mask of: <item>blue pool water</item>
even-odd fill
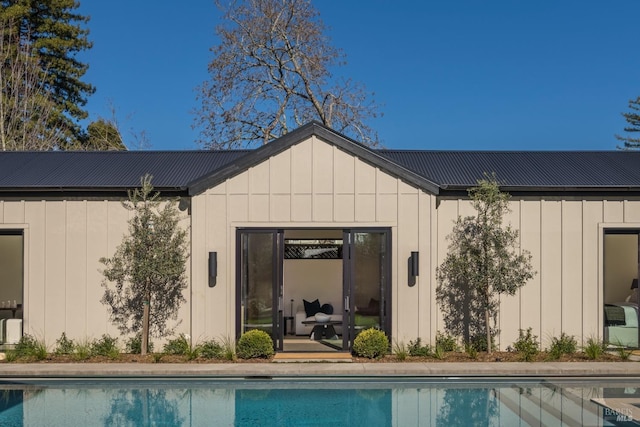
[[[636,425],[630,408],[640,407],[640,383],[636,380],[560,381],[529,381],[525,380],[467,381],[448,379],[430,381],[403,379],[349,381],[335,378],[326,380],[232,380],[224,381],[196,380],[154,381],[141,379],[135,380],[68,381],[62,380],[0,382],[0,426],[324,426],[431,426],[480,425],[484,426],[569,425],[619,426]],[[613,402],[608,408],[594,403],[594,399],[600,402]]]

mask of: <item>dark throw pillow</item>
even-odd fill
[[[326,303],[322,305],[320,311],[325,314],[329,315],[333,314],[334,310],[333,306],[331,304],[327,303]]]
[[[304,306],[306,314],[306,317],[310,317],[315,315],[316,314],[321,311],[321,306],[318,299],[315,300],[311,302],[308,301],[303,299]]]

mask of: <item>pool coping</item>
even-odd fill
[[[230,363],[208,364],[177,364],[169,363],[147,364],[123,363],[55,363],[0,364],[0,381],[16,378],[139,378],[143,377],[156,378],[260,378],[337,377],[351,378],[366,377],[370,378],[381,377],[446,378],[472,378],[555,377],[640,377],[640,362],[559,362],[529,363],[525,362],[485,363],[481,362],[467,363],[326,363],[303,362],[299,363]]]

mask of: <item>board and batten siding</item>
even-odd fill
[[[513,197],[510,203],[511,212],[506,216],[504,222],[519,231],[519,245],[531,253],[533,269],[538,273],[513,296],[501,296],[498,320],[499,335],[497,341],[501,349],[511,346],[518,337],[518,330],[532,327],[532,333],[539,337],[543,347],[548,347],[551,337],[557,337],[563,332],[576,337],[580,345],[590,337],[603,337],[603,301],[602,240],[604,230],[608,228],[640,228],[640,200],[601,200],[593,197],[582,199],[576,197],[556,198]],[[450,199],[442,198],[434,214],[437,225],[437,236],[434,240],[436,259],[431,279],[435,285],[435,268],[444,261],[448,250],[447,236],[451,233],[453,224],[458,215],[474,215],[469,199]],[[435,329],[443,331],[445,326],[439,311],[435,319]]]
[[[389,227],[392,231],[392,335],[404,340],[420,336],[431,339],[430,321],[435,303],[430,271],[432,262],[430,254],[431,224],[430,217],[435,205],[434,197],[315,137],[311,137],[192,198],[193,310],[193,337],[210,337],[231,336],[235,335],[236,279],[236,229],[248,227],[281,228],[324,228]],[[421,275],[416,286],[408,287],[407,262],[411,251],[421,251]],[[218,268],[217,285],[211,289],[207,285],[207,254],[211,251],[218,252]]]
[[[69,339],[80,340],[100,338],[103,333],[119,338],[120,332],[110,321],[106,307],[100,303],[104,290],[101,286],[103,265],[98,260],[103,257],[111,257],[127,232],[131,212],[126,210],[118,200],[65,200],[52,198],[41,200],[0,200],[0,230],[24,230],[24,332],[45,341],[51,348],[64,331]],[[184,320],[180,330],[189,331],[189,301],[181,308],[180,315]],[[182,213],[182,225],[187,227],[188,217]],[[185,297],[189,300],[189,293],[185,290]]]

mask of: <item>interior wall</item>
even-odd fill
[[[632,280],[637,277],[638,271],[638,238],[637,234],[605,234],[604,239],[604,303],[623,302],[630,293],[630,288]]]
[[[299,310],[304,310],[303,300],[312,301],[317,298],[321,304],[330,303],[334,309],[334,313],[339,314],[343,311],[342,290],[342,259],[285,259],[283,270],[285,316],[294,315]],[[291,300],[293,298],[293,314],[290,314]]]
[[[22,303],[23,295],[23,235],[6,235],[0,234],[0,305],[4,302],[6,305],[9,300],[12,304],[14,300],[19,304]]]

